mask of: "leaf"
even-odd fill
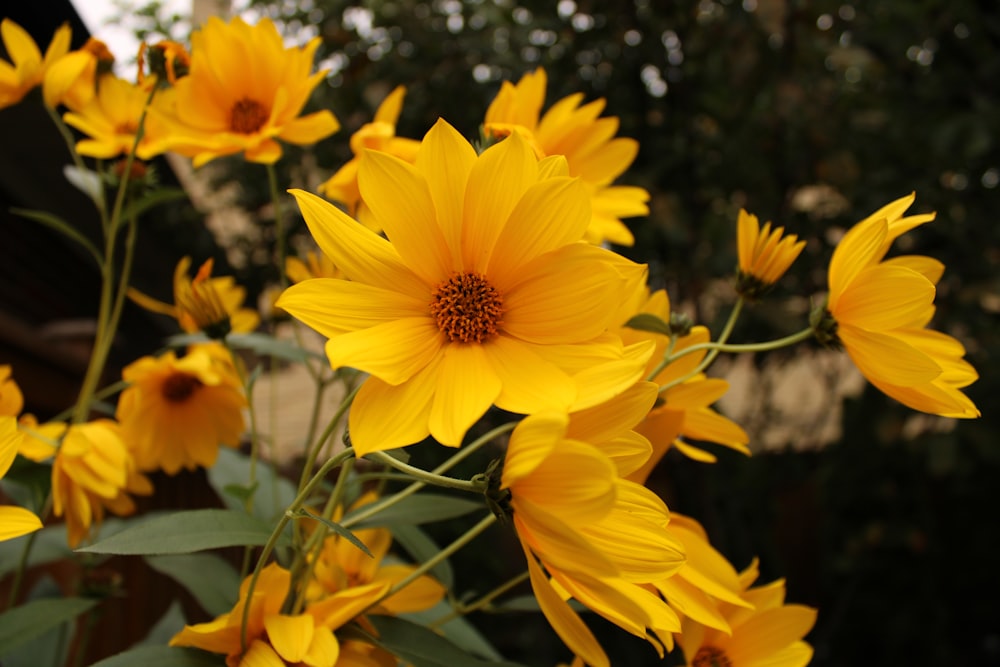
[[[61,524],[44,527],[35,533],[8,540],[0,543],[0,578],[17,569],[25,544],[33,537],[32,547],[28,557],[27,568],[71,557],[73,553],[67,544],[66,527]]]
[[[103,209],[104,192],[100,175],[93,171],[85,169],[80,169],[73,165],[65,165],[63,169],[64,175],[68,182],[88,197],[97,205],[98,209]]]
[[[309,518],[320,522],[345,539],[364,553],[370,558],[375,558],[368,547],[353,533],[345,527],[322,516],[313,513],[305,509],[300,509],[296,514],[296,518]]]
[[[198,509],[170,514],[132,525],[118,533],[87,547],[79,548],[76,552],[124,555],[183,554],[230,546],[262,546],[268,541],[272,528],[260,520],[241,511],[217,509]]]
[[[440,552],[440,547],[421,529],[414,525],[397,524],[391,527],[391,531],[397,542],[418,562],[425,562],[429,560]],[[445,559],[433,567],[430,572],[449,590],[454,586],[454,575],[449,561]]]
[[[494,660],[502,660],[502,656],[490,642],[480,633],[478,629],[463,616],[457,616],[437,626],[435,630],[462,649],[479,657]],[[403,614],[400,617],[414,622],[421,625],[425,625],[452,612],[453,608],[447,600],[442,600],[432,608],[419,612]]]
[[[76,623],[71,619],[62,623],[0,655],[0,663],[5,667],[37,667],[41,665],[64,665],[76,630]],[[31,600],[42,599],[56,599],[62,597],[62,591],[52,577],[44,574],[39,581],[31,590],[29,596]]]
[[[478,659],[428,628],[397,617],[374,615],[369,615],[368,618],[378,633],[375,643],[398,656],[415,667],[454,667],[458,665],[465,667],[522,667],[516,663]]]
[[[98,600],[70,597],[65,598],[51,598],[35,600],[9,610],[0,615],[0,656],[16,647],[33,639],[87,611],[97,604]]]
[[[186,621],[180,601],[175,599],[161,617],[138,644],[145,646],[166,646],[172,637],[182,630],[185,625]]]
[[[57,231],[79,244],[90,253],[99,267],[103,264],[102,256],[94,245],[81,233],[61,218],[47,212],[16,208],[10,208],[11,213],[39,223]]]
[[[241,492],[248,489],[247,482],[250,478],[251,459],[238,451],[221,447],[216,462],[207,472],[209,482],[225,505],[230,509],[244,511],[248,497]],[[258,461],[256,467],[256,486],[253,490],[251,514],[266,523],[274,523],[296,497],[297,491],[294,485],[286,479],[276,474],[272,466],[262,461]],[[232,492],[236,489],[241,489],[235,496]]]
[[[239,574],[229,563],[215,554],[205,553],[157,556],[147,556],[145,559],[151,568],[172,578],[188,590],[205,611],[213,617],[231,610],[237,601],[240,582]]]
[[[95,663],[90,667],[134,667],[139,664],[145,667],[222,667],[225,663],[224,656],[194,649],[150,645],[133,648]]]
[[[624,326],[634,329],[644,331],[671,336],[671,329],[669,324],[658,316],[648,313],[641,313],[634,316],[627,321]]]
[[[228,342],[233,348],[250,350],[258,355],[275,357],[295,362],[303,363],[311,358],[324,360],[327,358],[322,354],[304,349],[293,341],[278,339],[266,334],[258,332],[234,333],[226,337]]]
[[[159,187],[140,199],[132,202],[123,209],[122,218],[126,220],[132,217],[139,218],[144,213],[150,209],[158,205],[187,198],[187,194],[183,189],[170,187]],[[122,224],[122,228],[126,227]]]
[[[415,495],[404,502],[395,504],[376,514],[355,524],[350,521],[352,512],[347,514],[342,521],[344,525],[355,529],[385,526],[422,524],[452,519],[484,508],[483,502],[455,496],[429,493]]]

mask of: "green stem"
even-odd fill
[[[370,458],[407,474],[427,484],[466,491],[474,493],[482,493],[486,487],[483,482],[464,480],[439,475],[410,465],[394,458],[384,452],[378,451],[368,454],[366,458]]]
[[[300,477],[299,486],[301,487],[310,476],[314,467],[319,454],[324,444],[331,436],[338,426],[343,417],[352,403],[360,388],[360,385],[350,392],[343,400],[335,413],[319,438],[310,444]]]
[[[709,351],[703,360],[693,369],[683,376],[675,379],[662,385],[659,390],[661,393],[675,386],[682,384],[691,378],[696,376],[708,368],[721,351],[717,348]],[[739,297],[732,310],[727,321],[715,342],[718,346],[725,344],[732,332],[745,302],[743,297]]]
[[[72,132],[55,109],[47,105],[43,105],[56,126],[65,143],[77,169],[82,171],[86,171],[86,167],[81,157],[75,147],[75,141]],[[103,204],[98,207],[103,209]]]
[[[279,283],[282,288],[288,287],[288,279],[285,270],[286,258],[287,254],[284,223],[278,189],[276,170],[273,163],[266,164],[275,224],[275,235],[277,259],[279,276]]]
[[[435,629],[454,619],[485,607],[496,598],[529,579],[529,572],[525,571],[500,585],[474,602],[469,604],[460,604],[446,615],[436,620],[429,624],[430,629]]]
[[[119,380],[105,387],[94,392],[91,398],[91,403],[101,400],[120,392],[129,386],[129,383],[123,380]],[[71,417],[75,406],[64,410],[47,421],[54,422],[64,421]]]
[[[655,382],[655,378],[669,365],[673,359],[672,354],[677,342],[677,335],[671,335],[666,349],[661,360],[647,376],[646,381]]]

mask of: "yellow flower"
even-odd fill
[[[752,607],[721,604],[722,613],[728,623],[731,633],[703,626],[690,618],[685,619],[678,642],[690,667],[726,666],[731,667],[806,667],[813,654],[811,646],[801,639],[812,629],[816,619],[816,610],[802,605],[784,604],[785,590],[783,579],[764,586],[749,588],[758,577],[757,562],[740,574],[742,597]]]
[[[343,278],[342,274],[328,257],[320,251],[307,251],[305,261],[296,257],[286,257],[285,273],[294,284],[313,278]]]
[[[0,109],[16,104],[21,101],[30,90],[43,83],[46,73],[54,63],[68,53],[72,32],[66,23],[56,30],[44,56],[30,35],[21,26],[6,17],[0,24],[0,30],[6,51],[11,59],[10,63],[0,60]]]
[[[157,43],[147,46],[144,42],[140,47],[137,68],[137,83],[143,87],[147,87],[147,75],[145,71],[145,65],[148,59],[150,75],[156,77],[157,82],[164,81],[170,85],[174,85],[180,77],[186,76],[190,69],[190,55],[183,45],[171,40],[162,40]]]
[[[121,394],[116,415],[121,425],[122,436],[134,456],[138,469],[145,471],[161,469],[170,475],[176,474],[182,467],[193,470],[200,466],[209,467],[215,463],[220,445],[238,447],[244,427],[243,409],[247,404],[240,381],[224,349],[218,344],[207,344],[194,347],[180,359],[171,351],[158,358],[143,357],[123,369],[123,379],[130,385]],[[209,348],[217,348],[214,354]]]
[[[620,218],[648,215],[648,194],[643,188],[611,185],[631,164],[638,152],[638,142],[629,138],[613,138],[618,129],[619,121],[617,117],[598,118],[606,103],[601,99],[580,106],[584,96],[578,93],[558,101],[539,119],[544,101],[547,77],[544,69],[538,68],[535,72],[525,74],[516,85],[504,81],[499,93],[486,112],[483,131],[498,138],[516,132],[523,135],[532,145],[539,157],[561,155],[566,157],[570,175],[582,179],[591,198],[592,215],[585,239],[596,244],[607,242],[629,246],[633,245],[635,238]]]
[[[820,342],[844,347],[862,374],[883,393],[916,410],[955,418],[974,418],[980,415],[979,409],[960,391],[978,378],[975,369],[963,359],[965,351],[960,342],[948,335],[927,329],[934,312],[935,285],[943,268],[937,261],[921,256],[906,256],[883,260],[893,241],[904,233],[933,219],[934,214],[901,217],[916,197],[912,194],[887,205],[853,227],[835,248],[829,269],[829,293],[826,309],[814,318],[814,327]]]
[[[40,520],[35,514],[24,508],[5,505],[0,505],[0,542],[33,532],[41,528],[42,524]],[[0,418],[0,480],[7,473],[17,454],[24,436],[18,431],[16,418],[3,414]]]
[[[616,625],[651,642],[662,655],[664,644],[671,645],[671,634],[681,627],[676,615],[645,583],[671,576],[685,559],[677,543],[665,534],[669,514],[662,501],[645,488],[620,478],[614,462],[593,444],[565,437],[571,419],[565,414],[549,413],[527,416],[512,432],[498,490],[490,493],[502,515],[510,515],[527,560],[532,589],[546,618],[566,645],[593,667],[610,664],[601,646],[566,600],[570,596]],[[642,401],[642,390],[628,400]],[[597,420],[583,420],[597,426]]]
[[[106,44],[100,40],[90,37],[81,49],[69,53],[54,63],[46,72],[43,84],[43,97],[46,104],[54,109],[61,103],[74,110],[80,110],[94,99],[97,80],[99,76],[110,71],[115,58],[110,52]]]
[[[127,155],[132,151],[142,114],[149,96],[149,92],[111,74],[101,76],[98,83],[97,94],[87,103],[64,115],[65,122],[89,137],[78,142],[76,148],[81,155],[104,159]],[[155,121],[144,120],[144,133],[136,152],[138,158],[148,160],[156,154],[149,149],[157,132]]]
[[[192,50],[189,73],[153,102],[151,113],[164,121],[168,129],[158,149],[172,150],[193,158],[195,168],[221,156],[242,153],[247,161],[270,164],[281,158],[282,149],[277,139],[295,144],[312,144],[336,132],[340,125],[333,114],[325,110],[304,116],[300,114],[312,91],[326,76],[325,70],[310,75],[314,54],[322,39],[317,37],[301,48],[286,48],[275,25],[266,17],[252,27],[236,16],[228,24],[216,17],[210,17],[204,27],[191,36]]]
[[[384,153],[368,151],[358,170],[361,193],[389,239],[379,237],[318,196],[293,191],[317,244],[350,280],[314,279],[289,287],[276,304],[329,339],[325,350],[332,367],[350,366],[370,374],[353,403],[348,424],[357,455],[419,442],[430,435],[445,445],[459,446],[467,429],[492,405],[517,413],[586,408],[619,393],[640,378],[651,344],[625,348],[618,337],[606,332],[627,274],[644,272],[644,268],[580,240],[589,221],[587,196],[578,181],[565,177],[565,163],[560,157],[539,162],[525,142],[515,135],[477,155],[472,146],[444,121],[439,121],[423,141],[414,166]]]
[[[384,99],[376,111],[373,121],[364,125],[351,136],[350,144],[354,157],[342,167],[329,179],[319,186],[320,193],[333,200],[345,205],[349,214],[375,231],[382,231],[377,226],[368,207],[361,198],[357,177],[361,155],[365,149],[377,150],[391,154],[411,164],[415,161],[416,155],[420,142],[411,139],[395,136],[396,127],[406,89],[402,86],[398,86]]]
[[[175,317],[183,330],[189,333],[203,331],[212,338],[221,338],[231,332],[244,333],[253,331],[259,323],[259,316],[255,311],[241,307],[245,299],[245,290],[236,284],[231,276],[211,277],[214,262],[211,258],[201,266],[193,280],[187,275],[191,262],[190,257],[184,257],[178,262],[174,275],[174,305],[166,304],[130,288],[128,294],[131,299],[146,309]]]
[[[783,226],[772,230],[770,221],[761,228],[757,217],[740,209],[738,221],[738,243],[739,267],[736,290],[740,295],[752,299],[758,298],[781,278],[805,246],[805,241],[799,241],[796,235],[785,235]]]
[[[24,403],[23,395],[18,385],[11,376],[11,366],[6,364],[0,364],[0,416],[5,416],[16,417],[22,412]]]
[[[725,380],[707,377],[702,373],[692,374],[707,354],[704,350],[682,356],[660,371],[653,380],[661,389],[657,403],[636,430],[650,440],[654,452],[641,470],[630,475],[631,479],[644,482],[649,473],[672,445],[689,458],[712,463],[717,459],[710,453],[692,445],[682,438],[711,442],[723,445],[745,454],[750,453],[746,445],[749,439],[745,431],[734,422],[713,410],[710,406],[725,394],[729,386]],[[668,294],[662,289],[650,295],[646,287],[642,284],[624,302],[619,312],[619,322],[623,324],[634,315],[640,313],[652,314],[664,321],[670,320],[670,304]],[[637,330],[622,326],[618,331],[626,343],[645,340],[655,342],[656,348],[648,364],[647,373],[652,372],[669,346],[669,337],[663,334]],[[688,335],[678,337],[673,349],[674,355],[687,348],[710,340],[709,330],[702,326],[694,326]]]
[[[148,495],[152,493],[152,487],[148,479],[136,471],[134,462],[121,436],[118,424],[110,420],[103,419],[81,424],[74,424],[63,430],[62,439],[59,449],[51,448],[51,453],[55,456],[52,469],[52,488],[53,514],[58,517],[65,515],[69,545],[75,548],[87,535],[91,526],[100,524],[106,510],[122,517],[133,513],[136,505],[129,494]]]

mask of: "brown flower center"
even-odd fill
[[[733,664],[724,651],[714,646],[702,646],[695,655],[691,663],[691,667],[733,667]]]
[[[175,372],[167,377],[162,384],[161,391],[162,395],[168,402],[175,403],[181,403],[187,400],[202,386],[202,382],[196,377],[187,373]]]
[[[232,132],[243,134],[251,134],[257,132],[265,124],[269,117],[269,112],[263,105],[256,101],[248,98],[243,98],[235,103],[230,112],[230,128]]]
[[[491,339],[497,335],[503,312],[503,302],[499,291],[486,280],[484,276],[470,273],[463,273],[454,275],[435,289],[430,307],[431,312],[439,329],[447,335],[449,341],[465,343],[482,343]]]

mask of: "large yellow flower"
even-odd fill
[[[535,72],[525,74],[516,85],[506,81],[485,114],[484,131],[492,136],[505,136],[513,132],[521,133],[529,140],[539,157],[561,155],[567,158],[570,175],[580,177],[591,197],[592,215],[586,234],[587,240],[593,243],[609,242],[630,247],[635,238],[620,218],[647,215],[649,195],[643,188],[611,185],[631,164],[638,152],[638,142],[629,138],[614,138],[619,126],[618,117],[599,117],[605,106],[605,99],[599,99],[581,106],[584,96],[578,93],[558,101],[539,119],[545,98],[547,77],[544,69],[538,68]]]
[[[607,333],[621,289],[642,267],[581,240],[589,220],[588,199],[581,183],[565,176],[565,161],[558,157],[539,162],[524,140],[515,134],[477,156],[472,146],[444,121],[439,121],[422,142],[414,166],[387,154],[368,151],[359,168],[360,191],[389,240],[370,231],[321,198],[298,190],[294,193],[317,244],[349,280],[315,279],[290,286],[276,304],[330,339],[325,350],[333,367],[350,366],[371,374],[358,393],[350,413],[349,430],[358,455],[415,443],[431,435],[445,445],[459,446],[466,431],[492,404],[516,413],[587,408],[617,394],[639,379],[652,344],[625,348],[618,337]]]
[[[342,167],[329,179],[319,186],[320,193],[333,200],[345,205],[349,214],[370,228],[380,231],[376,226],[370,210],[361,198],[357,177],[361,156],[365,149],[377,150],[391,154],[409,163],[414,162],[420,142],[412,139],[396,136],[396,124],[401,111],[406,88],[398,85],[382,102],[376,111],[373,121],[364,125],[351,136],[350,144],[354,157]]]
[[[126,155],[132,151],[141,118],[149,96],[149,91],[110,74],[99,78],[97,93],[89,102],[64,115],[65,122],[90,137],[78,142],[76,148],[81,155],[105,159]],[[149,148],[156,134],[155,122],[148,119],[144,123],[144,133],[135,155],[142,159],[148,159],[156,155]]]
[[[143,357],[123,369],[123,378],[130,386],[121,393],[116,415],[121,425],[122,436],[134,456],[138,469],[145,471],[161,469],[171,476],[183,467],[192,470],[198,467],[209,467],[215,463],[220,445],[238,447],[244,428],[243,409],[247,403],[241,383],[225,349],[216,343],[194,347],[180,359],[171,351],[158,358]]]
[[[64,24],[56,30],[50,43],[43,56],[36,43],[24,29],[12,20],[5,18],[0,24],[0,34],[3,40],[5,49],[12,62],[0,61],[0,109],[16,104],[21,101],[29,91],[43,83],[47,72],[56,62],[67,54],[70,45],[71,33],[69,26]]]
[[[42,524],[38,516],[24,508],[5,505],[0,505],[0,542],[33,532],[41,528]],[[7,473],[17,454],[24,436],[18,429],[16,420],[13,416],[4,415],[0,417],[0,480]]]
[[[943,269],[939,262],[923,256],[906,256],[883,260],[893,241],[904,233],[933,219],[934,214],[901,217],[916,197],[912,194],[887,205],[853,227],[835,248],[829,269],[829,294],[825,312],[814,318],[814,327],[821,342],[843,346],[863,375],[885,394],[916,410],[955,418],[974,418],[980,415],[979,409],[960,391],[978,378],[977,372],[964,360],[965,350],[959,341],[947,335],[926,328],[934,313],[935,285]]]
[[[706,627],[691,618],[686,618],[678,642],[683,650],[687,665],[691,667],[723,666],[730,667],[806,667],[813,654],[811,646],[801,639],[812,629],[816,619],[816,610],[802,605],[784,604],[785,588],[783,579],[767,585],[751,588],[758,575],[757,562],[739,575],[745,606],[720,605],[730,630],[726,631]]]
[[[236,16],[228,24],[216,17],[210,17],[204,27],[192,35],[190,73],[177,81],[174,88],[157,97],[150,111],[167,125],[167,134],[158,145],[159,150],[172,150],[193,158],[196,168],[220,156],[241,153],[251,162],[272,164],[280,158],[282,149],[277,139],[299,145],[313,144],[338,130],[340,125],[333,114],[326,110],[299,116],[311,93],[326,75],[325,70],[311,74],[314,54],[322,39],[317,37],[301,48],[286,48],[275,25],[266,17],[252,27]]]

